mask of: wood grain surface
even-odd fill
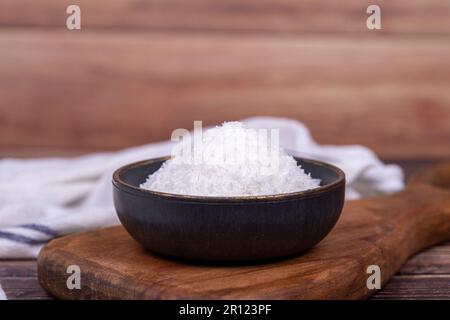
[[[0,145],[9,146],[85,148],[110,149],[167,139],[174,128],[192,128],[192,120],[203,120],[206,125],[255,115],[282,116],[302,120],[308,125],[319,142],[338,144],[362,143],[384,157],[449,157],[450,124],[450,42],[425,39],[319,37],[299,37],[286,39],[269,37],[200,36],[188,38],[171,34],[160,35],[86,32],[69,36],[63,31],[0,30],[0,43],[4,44],[0,54]]]
[[[383,289],[376,292],[371,298],[380,300],[391,299],[450,299],[450,243],[444,243],[424,251],[411,258],[389,282],[385,285]],[[52,299],[53,297],[40,286],[37,277],[37,264],[35,260],[13,260],[9,261],[0,261],[0,282],[9,299]]]
[[[388,282],[384,288],[373,295],[371,299],[410,299],[413,297],[416,299],[450,299],[450,286],[446,286],[446,282],[450,281],[450,243],[444,243],[421,252],[409,259],[396,275]],[[7,280],[7,288],[3,283],[3,287],[9,299],[51,299],[52,297],[40,287],[37,278],[37,266],[36,261],[26,260],[5,260],[0,262],[0,284]],[[412,160],[404,160],[399,162],[408,177],[414,172],[427,167],[433,163],[432,161]],[[56,148],[53,153],[60,156],[66,154],[66,150],[58,151]],[[26,155],[26,150],[24,150],[22,155]],[[390,162],[390,160],[385,159],[385,162]],[[439,277],[432,277],[435,275]]]
[[[439,34],[450,34],[450,3],[445,0],[379,0],[374,3],[368,1],[352,0],[329,1],[263,0],[192,0],[188,1],[178,0],[79,0],[75,2],[82,9],[83,28],[102,28],[117,29],[170,30],[176,32],[192,32],[281,33],[285,34],[300,33],[367,33],[366,22],[367,17],[366,10],[369,4],[378,4],[382,10],[382,29],[377,34],[418,34],[422,35]],[[0,26],[16,26],[65,28],[66,7],[74,2],[69,0],[1,0],[0,5]]]
[[[134,241],[121,226],[56,239],[44,247],[38,258],[38,272],[41,285],[55,296],[62,298],[172,299],[176,298],[255,299],[356,299],[369,297],[375,291],[367,289],[366,282],[368,276],[366,270],[369,265],[377,265],[382,269],[381,277],[383,285],[394,275],[411,255],[434,244],[450,239],[450,190],[435,187],[415,180],[405,191],[391,196],[346,202],[342,216],[334,230],[317,246],[304,254],[294,258],[253,265],[202,265],[167,259],[147,252]],[[66,284],[66,267],[73,264],[80,266],[84,280],[81,290],[68,290]]]
[[[37,278],[37,266],[35,260],[0,260],[0,283],[8,299],[14,300],[23,299],[51,299],[51,297],[39,284]]]

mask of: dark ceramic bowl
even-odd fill
[[[261,260],[293,255],[311,248],[325,237],[337,222],[343,206],[345,190],[345,177],[341,169],[319,161],[295,158],[300,166],[314,177],[322,180],[321,186],[315,189],[299,192],[268,196],[240,197],[206,197],[178,195],[140,189],[139,185],[145,181],[147,176],[157,170],[167,158],[159,158],[127,165],[117,170],[113,175],[114,195],[114,203],[120,221],[132,237],[146,248],[152,251],[175,257],[197,260],[222,261],[242,261]]]

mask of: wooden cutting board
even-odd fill
[[[416,174],[405,191],[391,196],[347,202],[337,226],[321,243],[303,255],[286,259],[251,265],[196,264],[166,258],[147,252],[120,227],[109,228],[68,236],[54,240],[44,247],[38,258],[38,272],[40,284],[54,296],[66,299],[250,299],[357,299],[370,297],[376,290],[367,288],[368,266],[379,265],[382,286],[396,273],[408,257],[425,248],[445,240],[450,240],[450,163]],[[81,289],[67,289],[67,280],[70,275],[66,271],[71,264],[79,266],[81,274]]]

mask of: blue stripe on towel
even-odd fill
[[[22,224],[17,226],[17,227],[29,229],[41,232],[42,233],[46,234],[52,237],[56,237],[58,236],[58,232],[44,225],[32,223],[28,224]]]
[[[2,238],[13,241],[30,245],[40,245],[48,242],[48,239],[42,240],[38,240],[24,236],[9,232],[1,231],[0,232],[0,238]]]

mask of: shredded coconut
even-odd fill
[[[270,132],[247,128],[241,122],[227,122],[222,125],[210,129],[199,135],[186,135],[174,148],[171,158],[164,163],[157,171],[150,175],[145,182],[140,185],[141,188],[156,191],[185,195],[223,197],[273,195],[300,191],[315,188],[320,185],[320,179],[314,179],[299,166],[294,158],[286,153],[278,144],[278,132]]]

